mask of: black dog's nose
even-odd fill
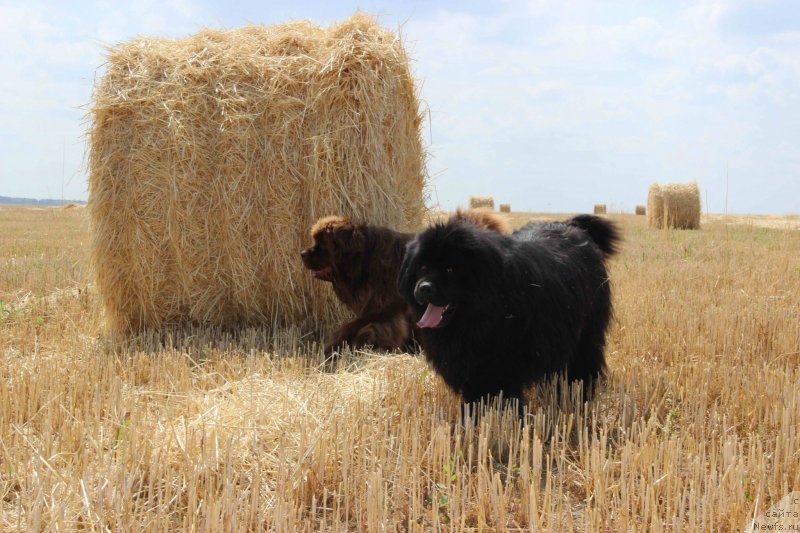
[[[416,286],[414,292],[415,299],[422,304],[428,303],[430,299],[435,293],[435,287],[433,283],[429,281],[420,281]]]

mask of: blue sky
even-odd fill
[[[306,18],[323,25],[348,17],[357,7],[378,15],[383,24],[402,32],[421,86],[421,96],[430,113],[426,131],[432,201],[447,209],[464,204],[468,196],[488,194],[520,211],[587,211],[596,203],[607,203],[612,210],[629,210],[644,202],[649,182],[698,181],[705,211],[724,212],[727,172],[729,213],[800,213],[800,2],[794,0],[608,1],[346,2],[269,1],[228,3],[193,0],[151,0],[56,2],[0,2],[0,195],[80,199],[87,198],[84,134],[87,128],[85,113],[95,77],[102,75],[104,47],[139,35],[186,36],[205,26],[228,27]]]

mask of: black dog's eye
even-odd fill
[[[446,273],[451,274],[453,273],[454,269],[452,267],[448,267],[447,269],[446,267]]]
[[[426,265],[422,265],[419,269],[420,272],[426,272],[428,270],[428,266]]]

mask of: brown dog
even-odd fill
[[[332,283],[334,292],[341,302],[353,312],[356,317],[337,328],[325,349],[325,354],[330,355],[346,344],[352,347],[372,346],[382,350],[413,350],[415,346],[413,335],[414,321],[409,307],[397,289],[398,272],[404,256],[406,244],[415,234],[401,233],[384,227],[353,223],[344,217],[328,216],[317,221],[310,230],[314,245],[300,252],[304,265],[316,278]],[[456,218],[468,218],[483,228],[500,233],[510,233],[510,228],[503,218],[486,209],[474,209],[466,211],[456,210]]]

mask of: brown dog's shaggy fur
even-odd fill
[[[384,227],[353,223],[344,217],[328,216],[317,221],[310,230],[314,245],[300,252],[303,263],[320,280],[331,282],[337,298],[354,313],[355,317],[335,330],[324,350],[328,356],[346,344],[352,347],[371,346],[384,350],[413,350],[415,346],[413,335],[414,321],[409,307],[397,289],[398,272],[404,256],[406,245],[415,235],[408,233],[401,233]],[[510,229],[506,221],[486,208],[463,211],[458,209],[454,217],[469,218],[482,227],[500,233],[509,233]]]
[[[384,227],[356,224],[343,217],[330,216],[318,220],[311,229],[311,236],[315,245],[300,252],[303,263],[318,278],[332,283],[335,294],[355,315],[354,319],[345,323],[335,331],[325,349],[325,354],[329,355],[346,344],[355,347],[370,345],[383,350],[403,349],[408,350],[413,346],[409,308],[397,290],[396,285],[398,270],[403,258],[406,244],[414,234],[401,233]]]
[[[512,229],[508,222],[489,208],[475,208],[464,210],[457,208],[451,219],[468,219],[475,223],[479,226],[492,231],[503,234],[510,234]]]

